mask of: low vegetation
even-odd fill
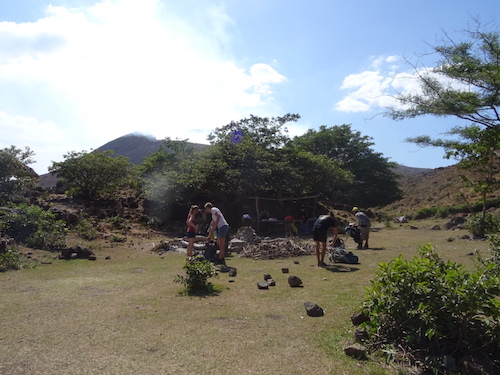
[[[386,360],[410,363],[435,373],[457,370],[459,365],[467,362],[488,363],[490,367],[498,367],[500,363],[500,282],[499,274],[500,264],[494,261],[483,263],[472,271],[454,261],[444,261],[430,244],[421,247],[418,255],[411,260],[405,260],[400,256],[387,263],[381,263],[375,277],[367,291],[367,298],[363,305],[363,312],[371,319],[362,325],[367,328],[369,337],[367,344],[372,350],[385,353]],[[462,366],[461,371],[467,371]]]

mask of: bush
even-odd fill
[[[185,292],[189,295],[198,295],[215,294],[219,292],[212,283],[208,282],[208,278],[218,276],[218,272],[212,263],[203,258],[202,256],[197,255],[192,257],[187,258],[185,266],[182,268],[186,270],[186,276],[178,275],[174,280],[174,282],[179,283],[185,286]]]
[[[0,253],[0,271],[3,272],[9,270],[18,270],[25,267],[26,265],[21,254],[19,253],[17,249],[13,248],[8,248],[4,253]]]
[[[65,239],[67,232],[66,224],[61,220],[57,220],[53,212],[45,210],[38,206],[33,206],[25,204],[21,204],[3,217],[4,221],[2,226],[2,230],[17,241],[23,242],[29,247],[53,250],[65,247]]]
[[[451,355],[457,360],[466,355],[487,357],[491,360],[500,361],[500,302],[497,298],[500,294],[500,281],[494,264],[485,265],[472,272],[468,272],[460,265],[454,262],[446,262],[439,258],[432,246],[426,245],[420,249],[420,256],[414,257],[412,261],[406,261],[399,257],[388,263],[381,263],[371,286],[367,291],[367,298],[363,305],[363,311],[371,320],[362,324],[368,329],[369,335],[368,345],[373,349],[398,348],[413,362],[433,370],[436,373],[441,371],[443,355]]]
[[[487,212],[483,222],[482,214],[476,213],[468,216],[466,221],[465,226],[474,236],[483,236],[484,234],[495,233],[499,231],[500,226],[500,222],[499,217],[491,213],[488,213]]]

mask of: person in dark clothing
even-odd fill
[[[328,265],[324,261],[326,251],[327,233],[329,228],[332,228],[333,236],[333,243],[336,243],[338,237],[337,222],[332,212],[327,215],[321,215],[316,221],[313,226],[313,239],[316,244],[316,252],[318,264],[318,267],[324,267]]]

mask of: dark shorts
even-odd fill
[[[188,238],[195,238],[196,236],[196,232],[187,232],[186,234]]]
[[[315,241],[322,242],[326,242],[327,240],[327,230],[323,230],[318,228],[314,228],[313,231],[313,240]]]

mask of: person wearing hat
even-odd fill
[[[316,244],[316,254],[318,263],[318,267],[326,267],[327,265],[324,261],[326,251],[327,233],[329,228],[331,228],[334,236],[333,243],[337,241],[338,237],[337,222],[332,212],[327,215],[320,215],[318,219],[315,222],[313,228],[313,239]],[[320,249],[320,244],[321,246],[321,252]]]
[[[368,243],[371,224],[370,218],[364,213],[357,208],[359,207],[353,207],[352,212],[355,216],[359,226],[360,226],[360,242],[358,246],[358,250],[363,248],[368,249],[369,245]],[[363,245],[363,240],[365,244]]]

